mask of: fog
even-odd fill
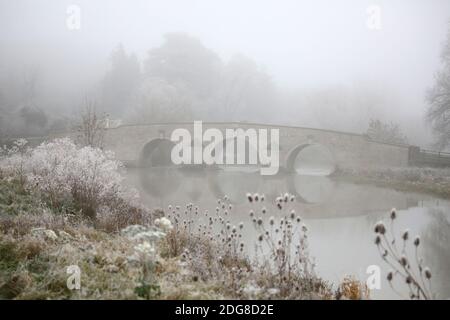
[[[11,136],[40,134],[68,127],[88,98],[112,117],[131,122],[139,120],[149,122],[187,120],[258,121],[365,133],[371,118],[398,124],[410,143],[425,146],[431,144],[431,133],[423,117],[427,106],[425,95],[440,64],[439,55],[449,27],[450,2],[445,0],[421,1],[417,0],[373,1],[350,0],[342,1],[234,1],[153,1],[132,1],[104,0],[88,1],[18,0],[10,1],[0,0],[0,106],[3,134]],[[111,55],[120,45],[128,67],[114,71]],[[369,8],[374,5],[380,9],[379,24],[376,28],[368,26]],[[71,4],[79,9],[79,26],[73,27]],[[186,64],[173,53],[187,50],[190,61]],[[39,120],[32,122],[36,129],[23,120],[24,114]],[[34,109],[24,113],[23,107]]]

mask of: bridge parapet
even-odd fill
[[[326,147],[333,156],[336,166],[365,168],[376,167],[396,167],[407,166],[409,162],[408,146],[391,145],[372,141],[365,135],[328,130],[301,127],[269,125],[256,123],[226,122],[203,122],[203,129],[216,128],[223,132],[227,129],[235,129],[240,128],[245,130],[250,128],[259,129],[279,129],[280,137],[280,166],[287,168],[295,152],[303,145],[320,145]],[[130,125],[123,125],[106,130],[105,139],[106,148],[113,150],[120,160],[137,164],[146,145],[156,139],[170,139],[172,131],[178,128],[184,128],[193,133],[193,122],[189,123],[165,123]]]
[[[240,128],[245,130],[250,128],[259,129],[279,129],[280,137],[280,166],[289,169],[296,156],[295,152],[302,150],[304,145],[319,145],[328,149],[334,160],[336,166],[352,168],[400,167],[413,166],[450,166],[450,154],[423,150],[418,147],[402,145],[396,145],[373,141],[365,135],[331,130],[291,126],[241,122],[203,122],[204,131],[209,128],[217,128],[223,132],[227,129],[235,129]],[[118,159],[128,164],[138,165],[146,146],[156,140],[169,140],[173,129],[184,128],[193,133],[193,122],[184,122],[181,123],[122,124],[105,129],[104,142],[105,149],[112,150]],[[76,138],[77,132],[53,134],[47,137],[27,139],[34,145],[46,140],[61,137],[67,137]]]

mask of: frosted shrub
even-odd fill
[[[90,218],[95,218],[97,211],[114,211],[131,204],[136,196],[134,192],[127,192],[121,185],[123,179],[120,173],[121,163],[113,159],[114,154],[90,147],[78,147],[69,139],[57,139],[50,142],[45,142],[33,149],[29,149],[22,153],[13,152],[1,160],[0,167],[12,177],[23,171],[26,178],[26,188],[31,191],[38,191],[47,203],[54,208],[61,208],[68,207]]]
[[[111,206],[125,194],[121,186],[122,178],[119,172],[120,163],[112,159],[112,154],[90,147],[77,148],[75,144],[68,139],[60,139],[52,142],[42,144],[31,151],[27,164],[27,179],[30,187],[35,187],[48,196],[52,205],[61,205],[60,201],[69,200],[87,216],[93,218],[100,206]]]
[[[16,178],[19,182],[22,187],[25,182],[24,156],[29,149],[27,147],[27,141],[24,139],[18,139],[13,143],[11,147],[4,146],[0,148],[0,178],[5,175],[7,176]]]

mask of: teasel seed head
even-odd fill
[[[397,209],[393,208],[391,210],[391,215],[390,216],[393,221],[396,217],[396,210]]]
[[[399,261],[402,266],[406,267],[408,263],[407,257],[404,255],[400,258],[400,261]]]
[[[393,276],[394,275],[392,271],[390,271],[387,276],[387,280],[390,282],[391,280],[392,282]]]
[[[418,236],[416,236],[414,240],[414,244],[416,247],[419,246],[420,242],[420,237]]]
[[[376,223],[374,231],[375,231],[375,233],[385,234],[386,230],[384,223],[381,221],[377,223]]]
[[[381,243],[381,239],[380,236],[377,235],[375,239],[375,244],[378,245]]]
[[[403,232],[402,237],[402,239],[405,241],[407,241],[409,237],[409,230],[407,229]]]
[[[427,267],[425,267],[424,272],[425,276],[427,279],[431,279],[432,275],[430,269]]]

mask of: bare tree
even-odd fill
[[[83,145],[101,148],[103,147],[103,143],[104,135],[106,127],[106,113],[99,116],[96,110],[96,105],[95,101],[85,98],[84,108],[80,117],[80,122],[77,127],[77,130],[79,134],[79,139]]]
[[[397,144],[407,144],[407,138],[403,134],[398,124],[391,123],[384,123],[379,120],[371,119],[369,125],[369,127],[366,134],[374,141]]]
[[[427,98],[429,105],[426,116],[431,125],[436,137],[436,144],[439,149],[444,149],[450,146],[450,30],[448,31],[446,42],[442,50],[441,59],[443,67],[435,76],[435,85],[428,91]]]

